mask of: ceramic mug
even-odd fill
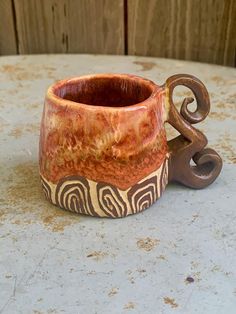
[[[60,81],[50,87],[47,91],[41,125],[40,142],[40,174],[43,189],[48,200],[59,207],[78,213],[94,216],[117,218],[140,212],[153,204],[162,194],[168,182],[176,181],[193,188],[203,188],[213,182],[220,173],[222,166],[222,160],[214,150],[205,147],[207,143],[206,137],[191,125],[202,121],[209,113],[210,103],[208,93],[202,82],[190,75],[181,74],[170,77],[163,86],[159,86],[151,81],[138,76],[121,74],[99,74],[78,77]],[[189,111],[188,105],[194,98],[185,98],[179,114],[173,103],[173,91],[176,85],[183,85],[191,89],[196,99],[197,107],[194,112]],[[164,126],[167,121],[181,134],[168,142]],[[192,158],[195,165],[189,164]]]

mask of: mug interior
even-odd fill
[[[93,76],[81,77],[65,81],[61,84],[55,86],[53,91],[56,96],[66,100],[93,106],[122,107],[134,105],[144,101],[150,97],[154,90],[155,86],[152,82],[138,77],[123,75],[97,75]]]

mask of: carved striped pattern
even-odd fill
[[[40,177],[43,191],[46,197],[46,199],[49,199],[47,200],[52,201],[52,197],[51,199],[52,194],[50,185],[44,180],[42,176]]]
[[[97,195],[99,204],[101,208],[106,214],[107,216],[115,218],[118,217],[123,217],[127,215],[127,206],[126,204],[120,195],[120,194],[117,188],[111,185],[109,185],[105,183],[98,183],[96,187],[97,189]]]
[[[168,159],[166,159],[163,164],[162,167],[160,179],[160,193],[159,197],[160,197],[165,188],[166,184],[167,186],[168,180]]]
[[[166,185],[168,182],[168,159],[166,159],[162,165],[161,168],[161,172],[160,176],[154,176],[143,181],[142,182],[135,185],[129,190],[127,194],[128,198],[131,208],[132,213],[136,213],[141,211],[151,206],[161,195],[164,190]]]
[[[151,206],[158,198],[157,180],[157,176],[154,176],[144,181],[133,186],[127,193],[129,202],[130,202],[132,213],[136,213],[141,211]]]
[[[88,181],[84,177],[76,176],[65,178],[61,180],[57,186],[55,194],[56,198],[56,204],[63,208],[64,208],[73,212],[85,214],[94,216],[96,213],[93,207],[90,194],[90,189]]]
[[[123,191],[114,186],[107,183],[90,181],[83,177],[79,176],[72,176],[61,179],[57,185],[52,184],[41,177],[42,186],[47,199],[62,208],[69,210],[73,212],[85,214],[93,216],[111,217],[113,218],[124,217],[130,214],[137,213],[151,206],[162,194],[168,181],[168,159],[166,159],[160,168],[154,172],[150,176],[136,184],[127,190]]]

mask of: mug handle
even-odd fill
[[[189,187],[198,189],[206,187],[214,181],[218,176],[222,168],[222,159],[212,148],[205,148],[208,142],[204,134],[192,126],[192,124],[198,123],[204,120],[208,115],[210,108],[210,99],[206,88],[202,82],[194,76],[185,74],[179,74],[169,77],[163,87],[165,88],[166,94],[166,104],[167,114],[166,121],[174,127],[174,128],[181,134],[168,142],[170,156],[169,161],[169,181],[177,181]],[[196,99],[197,107],[194,112],[189,111],[188,105],[195,100],[191,97],[184,98],[179,114],[173,102],[173,94],[174,88],[179,85],[184,85],[192,91]],[[190,165],[191,159],[194,161],[195,165]]]

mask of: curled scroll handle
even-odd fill
[[[195,77],[187,74],[180,74],[169,77],[164,86],[166,92],[168,112],[166,122],[170,123],[180,134],[179,136],[169,141],[168,143],[170,155],[169,164],[169,181],[176,181],[192,188],[204,188],[213,182],[218,176],[222,168],[222,161],[220,156],[211,148],[205,148],[207,144],[207,139],[204,134],[192,126],[192,124],[198,123],[204,120],[208,115],[210,108],[210,102],[207,90],[203,83]],[[184,99],[181,107],[180,114],[177,110],[173,102],[173,94],[174,88],[179,85],[184,85],[192,91],[196,99],[197,107],[193,113],[188,109],[188,105],[195,100],[190,97]],[[190,165],[192,159],[195,165]]]

